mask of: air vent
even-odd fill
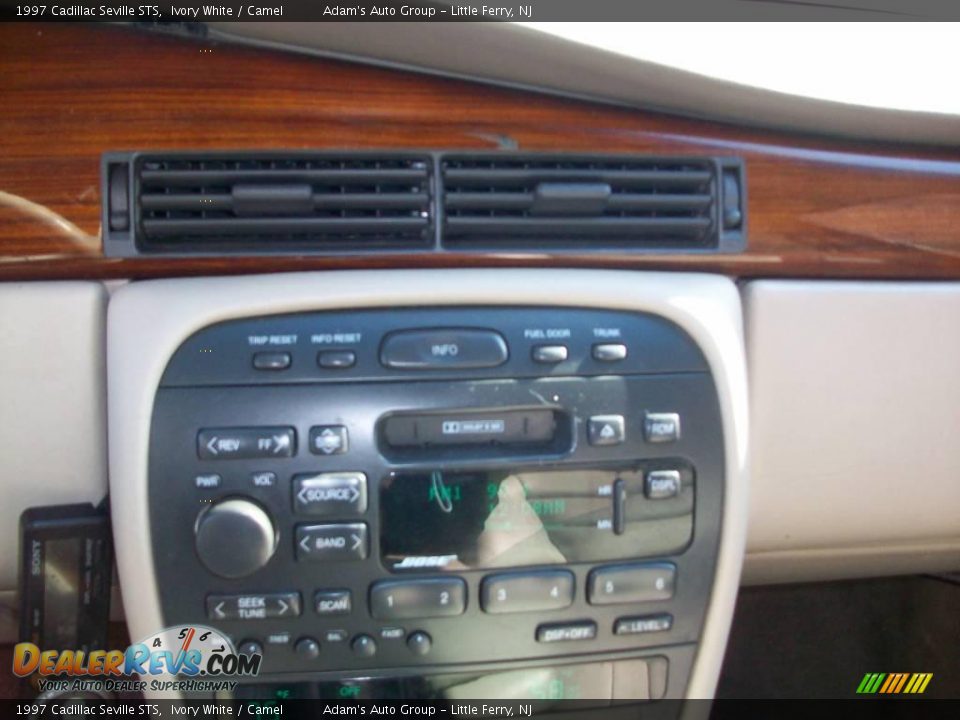
[[[744,168],[740,158],[565,155],[508,152],[462,153],[384,151],[276,152],[106,153],[102,159],[103,241],[106,256],[281,255],[454,252],[538,252],[551,254],[605,252],[740,252],[746,245],[746,206]]]
[[[443,243],[448,249],[520,249],[589,251],[616,249],[647,250],[732,250],[742,248],[741,163],[704,158],[677,158],[497,155],[447,156],[442,159]],[[725,173],[734,183],[737,215],[734,223],[725,224],[722,200]]]
[[[434,242],[431,183],[433,160],[428,156],[378,155],[356,153],[335,155],[179,156],[137,155],[132,162],[136,246],[142,252],[224,253],[299,252],[377,249],[428,249]]]

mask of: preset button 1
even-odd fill
[[[374,618],[388,620],[455,616],[463,613],[466,605],[466,582],[459,578],[430,578],[410,581],[390,580],[377,582],[371,587],[370,596],[371,613]]]

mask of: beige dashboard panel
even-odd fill
[[[774,582],[960,569],[960,284],[787,281],[755,281],[744,286],[751,407],[751,450],[752,484],[745,581]]]
[[[100,283],[89,282],[0,283],[0,496],[0,591],[11,591],[0,596],[0,640],[11,639],[14,614],[11,607],[17,582],[19,515],[30,506],[101,501],[107,495],[105,342],[106,292]]]
[[[711,275],[578,270],[456,269],[444,270],[334,272],[165,280],[132,283],[118,289],[111,298],[108,317],[109,415],[111,506],[119,575],[131,638],[143,638],[163,626],[150,542],[147,474],[150,421],[154,397],[168,359],[185,339],[204,326],[233,318],[322,309],[446,305],[543,305],[594,307],[651,312],[675,321],[700,345],[715,377],[724,426],[726,485],[717,572],[687,696],[702,698],[713,696],[719,675],[740,578],[748,501],[747,448],[747,396],[739,293],[729,279]]]

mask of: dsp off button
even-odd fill
[[[286,593],[241,594],[231,595],[209,595],[206,599],[207,617],[213,620],[248,620],[295,617],[301,614],[301,599],[299,593]]]
[[[669,563],[644,563],[597,568],[590,573],[588,580],[588,601],[594,605],[605,605],[665,600],[673,597],[675,586],[676,567]]]
[[[490,330],[460,329],[446,329],[397,331],[387,335],[382,344],[380,354],[381,365],[393,369],[416,370],[470,369],[496,367],[506,362],[509,356],[507,344],[501,334]]]
[[[368,555],[368,532],[366,523],[341,523],[337,524],[301,525],[296,527],[296,556],[298,560],[318,562],[337,561],[352,561],[365,559]]]
[[[365,512],[367,508],[367,478],[363,472],[331,472],[306,475],[298,475],[294,477],[293,494],[294,512],[318,516],[333,516],[347,514],[357,514]]]
[[[595,622],[589,621],[582,621],[573,623],[551,624],[539,625],[536,631],[536,638],[538,642],[545,643],[592,640],[596,638],[597,632],[597,626]]]
[[[416,580],[388,580],[375,583],[370,589],[370,610],[374,618],[384,620],[394,620],[457,616],[465,612],[466,602],[466,582],[459,578],[429,578]]]
[[[296,450],[296,433],[293,427],[259,427],[257,428],[217,428],[199,430],[197,437],[197,450],[199,458],[203,460],[219,460],[288,457],[292,457]]]

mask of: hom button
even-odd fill
[[[680,417],[678,413],[648,413],[645,415],[644,428],[644,432],[646,440],[651,443],[659,443],[672,442],[678,440],[681,434]]]
[[[381,347],[380,360],[385,367],[396,369],[417,370],[470,369],[496,367],[506,362],[508,358],[508,349],[505,340],[499,333],[488,330],[455,329],[401,331],[388,334]]]

